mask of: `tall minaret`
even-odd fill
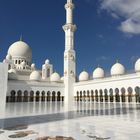
[[[76,67],[75,60],[76,62],[74,47],[74,33],[76,29],[76,25],[73,24],[73,15],[74,3],[73,5],[72,0],[67,0],[67,3],[65,4],[66,14],[66,23],[63,27],[63,29],[65,32],[65,43],[64,60],[64,76],[65,92],[65,103],[70,105],[70,104],[74,99],[74,90],[73,85],[75,81],[76,77]]]

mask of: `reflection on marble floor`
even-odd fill
[[[131,104],[109,103],[89,103],[82,102],[78,103],[74,103],[74,109],[69,111],[64,109],[63,103],[50,103],[52,104],[46,103],[19,103],[7,104],[5,115],[6,117],[0,119],[0,140],[9,140],[13,139],[18,140],[62,140],[60,139],[67,140],[106,140],[104,139],[111,140],[140,140],[140,135],[139,131],[140,127],[140,104]]]

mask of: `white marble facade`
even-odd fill
[[[65,34],[65,40],[64,63],[64,73],[61,77],[59,73],[53,71],[53,66],[48,59],[44,63],[42,66],[42,70],[38,70],[33,62],[32,57],[32,50],[30,46],[25,42],[21,39],[10,46],[8,50],[7,54],[2,64],[8,64],[8,70],[5,70],[5,75],[7,72],[8,76],[7,84],[5,86],[6,91],[2,91],[2,93],[5,93],[7,97],[7,102],[13,102],[46,101],[64,101],[69,105],[73,99],[78,100],[76,101],[87,100],[101,102],[139,102],[140,100],[139,96],[140,90],[139,92],[140,87],[139,82],[140,84],[140,58],[136,61],[134,69],[134,73],[128,74],[124,66],[118,62],[113,65],[110,70],[110,76],[106,77],[104,69],[100,67],[95,68],[91,77],[87,71],[82,71],[78,77],[76,74],[76,54],[74,48],[74,33],[76,30],[76,26],[73,22],[73,15],[74,5],[72,0],[67,0],[67,3],[65,4],[66,14],[66,23],[63,27]],[[3,80],[0,80],[0,86],[3,82]],[[0,67],[0,71],[2,71],[2,67]]]

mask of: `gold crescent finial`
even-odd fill
[[[20,37],[20,41],[23,41],[23,37],[21,33]]]

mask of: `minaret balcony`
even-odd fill
[[[65,7],[66,10],[70,8],[71,9],[73,10],[75,7],[73,3],[67,3],[66,2]]]
[[[77,28],[76,25],[70,24],[65,24],[63,27],[64,32],[65,31],[70,30],[73,32],[75,32]]]

